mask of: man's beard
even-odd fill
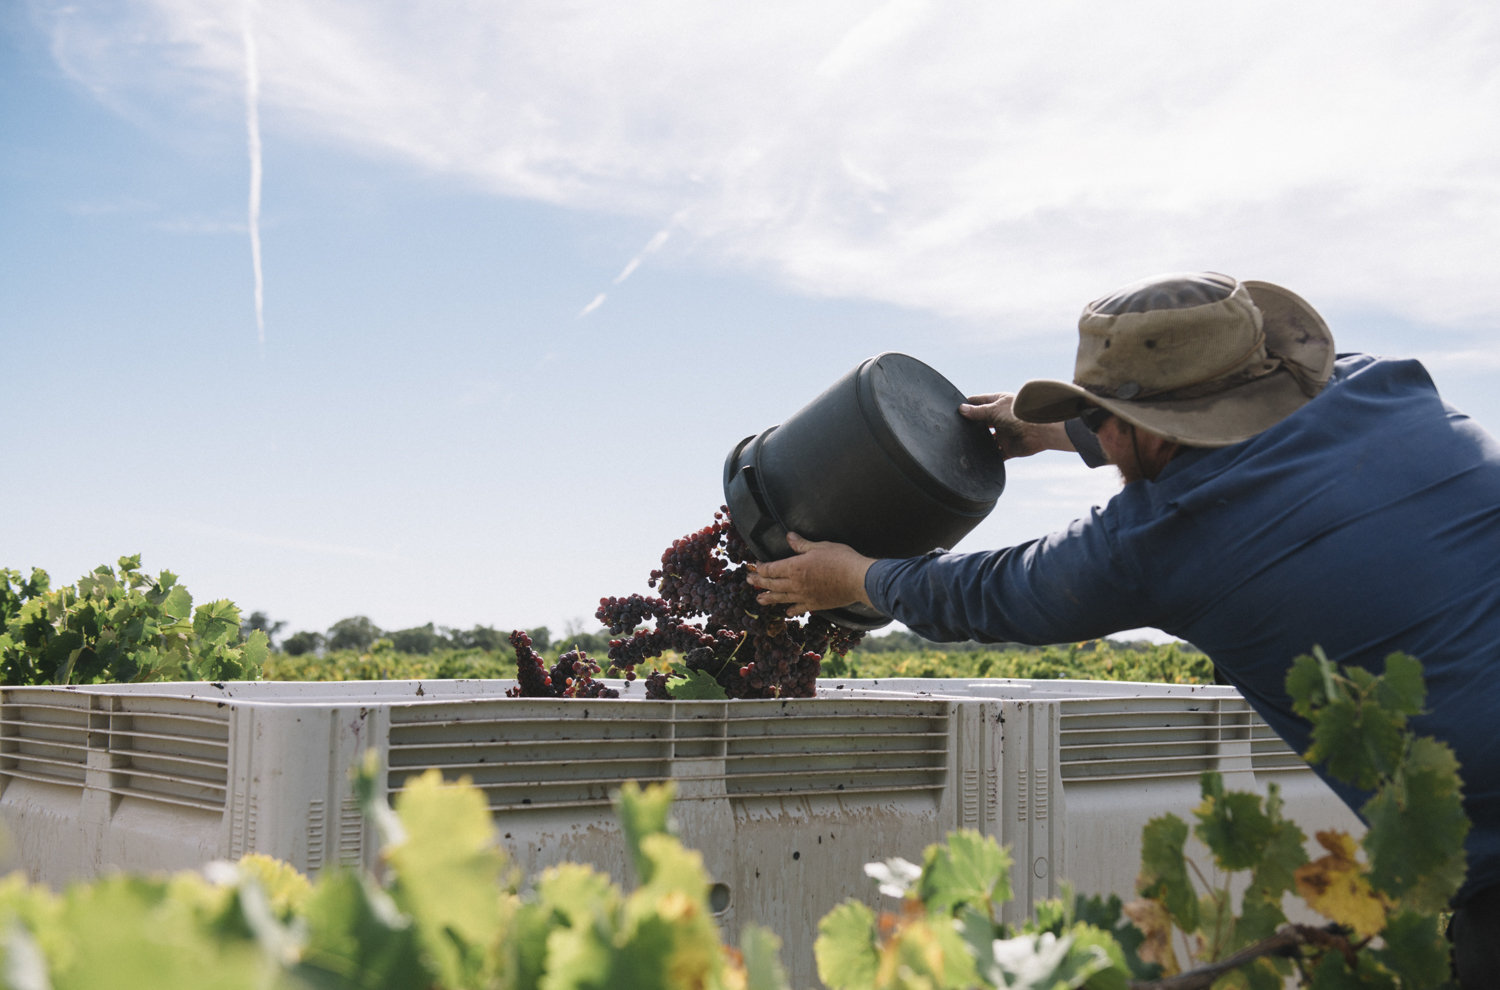
[[[1121,462],[1117,462],[1116,466],[1121,478],[1122,486],[1146,479],[1142,466],[1136,431],[1133,425],[1127,425],[1131,435],[1131,444],[1129,452]]]
[[[1145,476],[1142,470],[1139,452],[1133,427],[1131,431],[1132,442],[1130,448],[1116,465],[1121,478],[1122,487],[1137,481],[1143,480]]]

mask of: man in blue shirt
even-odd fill
[[[794,613],[865,602],[930,639],[1045,644],[1089,639],[1151,625],[1196,644],[1298,753],[1309,748],[1309,725],[1292,711],[1284,680],[1291,661],[1318,643],[1336,663],[1381,670],[1389,652],[1405,651],[1425,663],[1429,711],[1411,720],[1414,730],[1448,742],[1462,765],[1466,810],[1474,825],[1467,843],[1469,871],[1452,927],[1463,988],[1500,985],[1500,539],[1500,447],[1479,425],[1444,403],[1419,362],[1334,353],[1332,334],[1311,306],[1283,288],[1211,274],[1159,276],[1124,288],[1084,308],[1074,382],[1029,381],[1016,395],[977,396],[961,412],[991,425],[1008,458],[1048,449],[1079,450],[1090,463],[1114,463],[1126,483],[1117,497],[1059,532],[1005,550],[876,561],[838,544],[791,541],[800,556],[759,566],[760,601],[789,603]],[[1355,810],[1368,796],[1329,780]]]

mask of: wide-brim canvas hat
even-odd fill
[[[1120,419],[1178,443],[1200,447],[1222,447],[1253,437],[1302,407],[1322,390],[1332,374],[1336,351],[1330,330],[1316,311],[1294,292],[1268,282],[1242,281],[1216,273],[1180,273],[1155,276],[1124,287],[1086,306],[1079,322],[1079,344],[1073,383],[1040,379],[1021,386],[1012,409],[1020,420],[1036,423],[1065,421],[1092,405],[1103,406]]]

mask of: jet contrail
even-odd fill
[[[652,237],[637,256],[630,260],[615,278],[612,284],[619,285],[629,278],[647,257],[661,248],[670,237],[671,223]],[[577,314],[579,318],[586,316],[601,306],[607,297],[607,293],[601,292]],[[676,224],[684,214],[680,212],[671,222]]]
[[[259,82],[258,59],[251,19],[253,3],[247,0],[244,10],[243,30],[246,70],[246,115],[250,169],[250,179],[248,203],[248,222],[254,278],[254,298],[258,341],[263,360],[265,344],[263,308],[263,280],[259,223],[260,215],[262,176],[262,152],[258,113]]]

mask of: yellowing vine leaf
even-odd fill
[[[1357,843],[1345,832],[1323,831],[1315,834],[1318,841],[1329,853],[1298,868],[1295,875],[1298,892],[1314,910],[1336,922],[1346,925],[1363,937],[1375,936],[1384,928],[1390,904],[1386,898],[1371,887],[1365,867],[1356,860]]]
[[[1171,943],[1172,919],[1165,905],[1160,901],[1153,898],[1140,898],[1123,905],[1123,912],[1145,937],[1135,953],[1142,962],[1160,965],[1164,977],[1180,973],[1180,966]]]

